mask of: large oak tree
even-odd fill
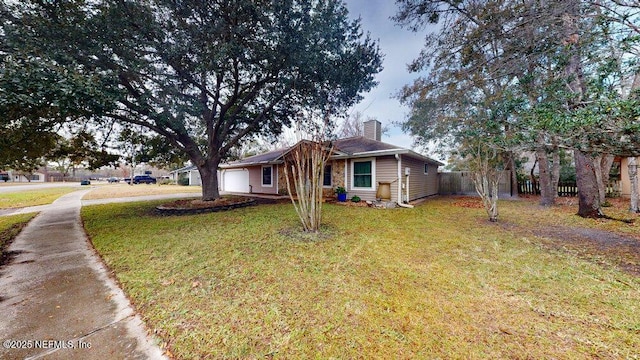
[[[381,55],[375,42],[363,34],[358,21],[349,21],[345,5],[339,0],[220,0],[216,1],[174,0],[125,1],[121,0],[81,1],[33,1],[3,5],[2,20],[13,25],[3,27],[5,37],[15,42],[4,51],[28,52],[29,57],[57,64],[66,71],[83,78],[91,76],[100,79],[99,89],[114,95],[112,105],[101,116],[126,124],[141,126],[160,135],[173,147],[185,153],[200,172],[203,185],[203,201],[219,198],[216,172],[219,164],[242,139],[259,134],[277,134],[303,113],[335,111],[351,105],[360,99],[360,94],[375,86],[374,75],[381,70]],[[26,47],[15,46],[18,42],[27,43]]]

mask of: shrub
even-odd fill
[[[352,202],[356,203],[361,201],[361,198],[358,196],[356,195],[352,197],[351,200]]]
[[[178,185],[187,186],[189,185],[189,180],[187,176],[181,175],[178,180]]]

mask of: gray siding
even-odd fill
[[[391,182],[391,201],[398,202],[397,189],[397,162],[394,156],[383,156],[381,157],[373,158],[375,162],[375,172],[373,180],[374,185],[372,190],[353,189],[352,178],[352,162],[365,159],[351,159],[347,161],[347,197],[349,199],[356,195],[362,199],[372,201],[376,200],[376,193],[378,186],[378,182]]]
[[[409,185],[409,201],[437,194],[438,192],[438,166],[430,162],[405,155],[402,155],[402,174],[404,178],[405,169],[406,167],[410,168]],[[424,166],[426,162],[428,165],[428,173],[424,175]],[[406,178],[402,181],[406,183]],[[406,192],[406,188],[403,191]]]
[[[202,184],[202,182],[199,171],[197,170],[190,170],[188,173],[189,181],[189,185],[192,186],[201,186]]]
[[[254,166],[248,167],[249,173],[249,183],[252,193],[273,194],[278,194],[278,166],[273,164],[272,169],[272,181],[273,185],[270,187],[266,186],[262,186],[262,166]]]

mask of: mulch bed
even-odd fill
[[[344,206],[355,207],[368,207],[368,205],[365,201],[353,202],[349,200],[344,202],[335,201],[331,201],[331,203],[340,205]]]
[[[465,208],[483,209],[484,205],[482,201],[479,197],[472,197],[460,196],[454,203],[453,201],[453,206]]]
[[[203,201],[199,199],[182,199],[163,204],[155,208],[155,212],[160,215],[180,215],[199,214],[212,212],[225,211],[250,206],[255,205],[259,202],[256,199],[239,196],[231,196],[213,200],[215,201]],[[265,203],[263,200],[261,203]]]

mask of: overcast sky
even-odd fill
[[[356,18],[360,17],[363,30],[370,33],[371,38],[379,41],[381,51],[384,55],[383,71],[377,75],[378,86],[364,96],[364,100],[354,107],[352,111],[360,111],[365,117],[374,117],[390,128],[390,132],[382,137],[382,141],[407,148],[411,148],[414,140],[393,123],[404,121],[409,110],[402,106],[395,96],[403,86],[411,83],[419,75],[411,73],[407,70],[407,64],[417,57],[422,47],[426,33],[414,33],[398,26],[389,18],[396,14],[397,6],[393,0],[345,0],[351,17]]]

